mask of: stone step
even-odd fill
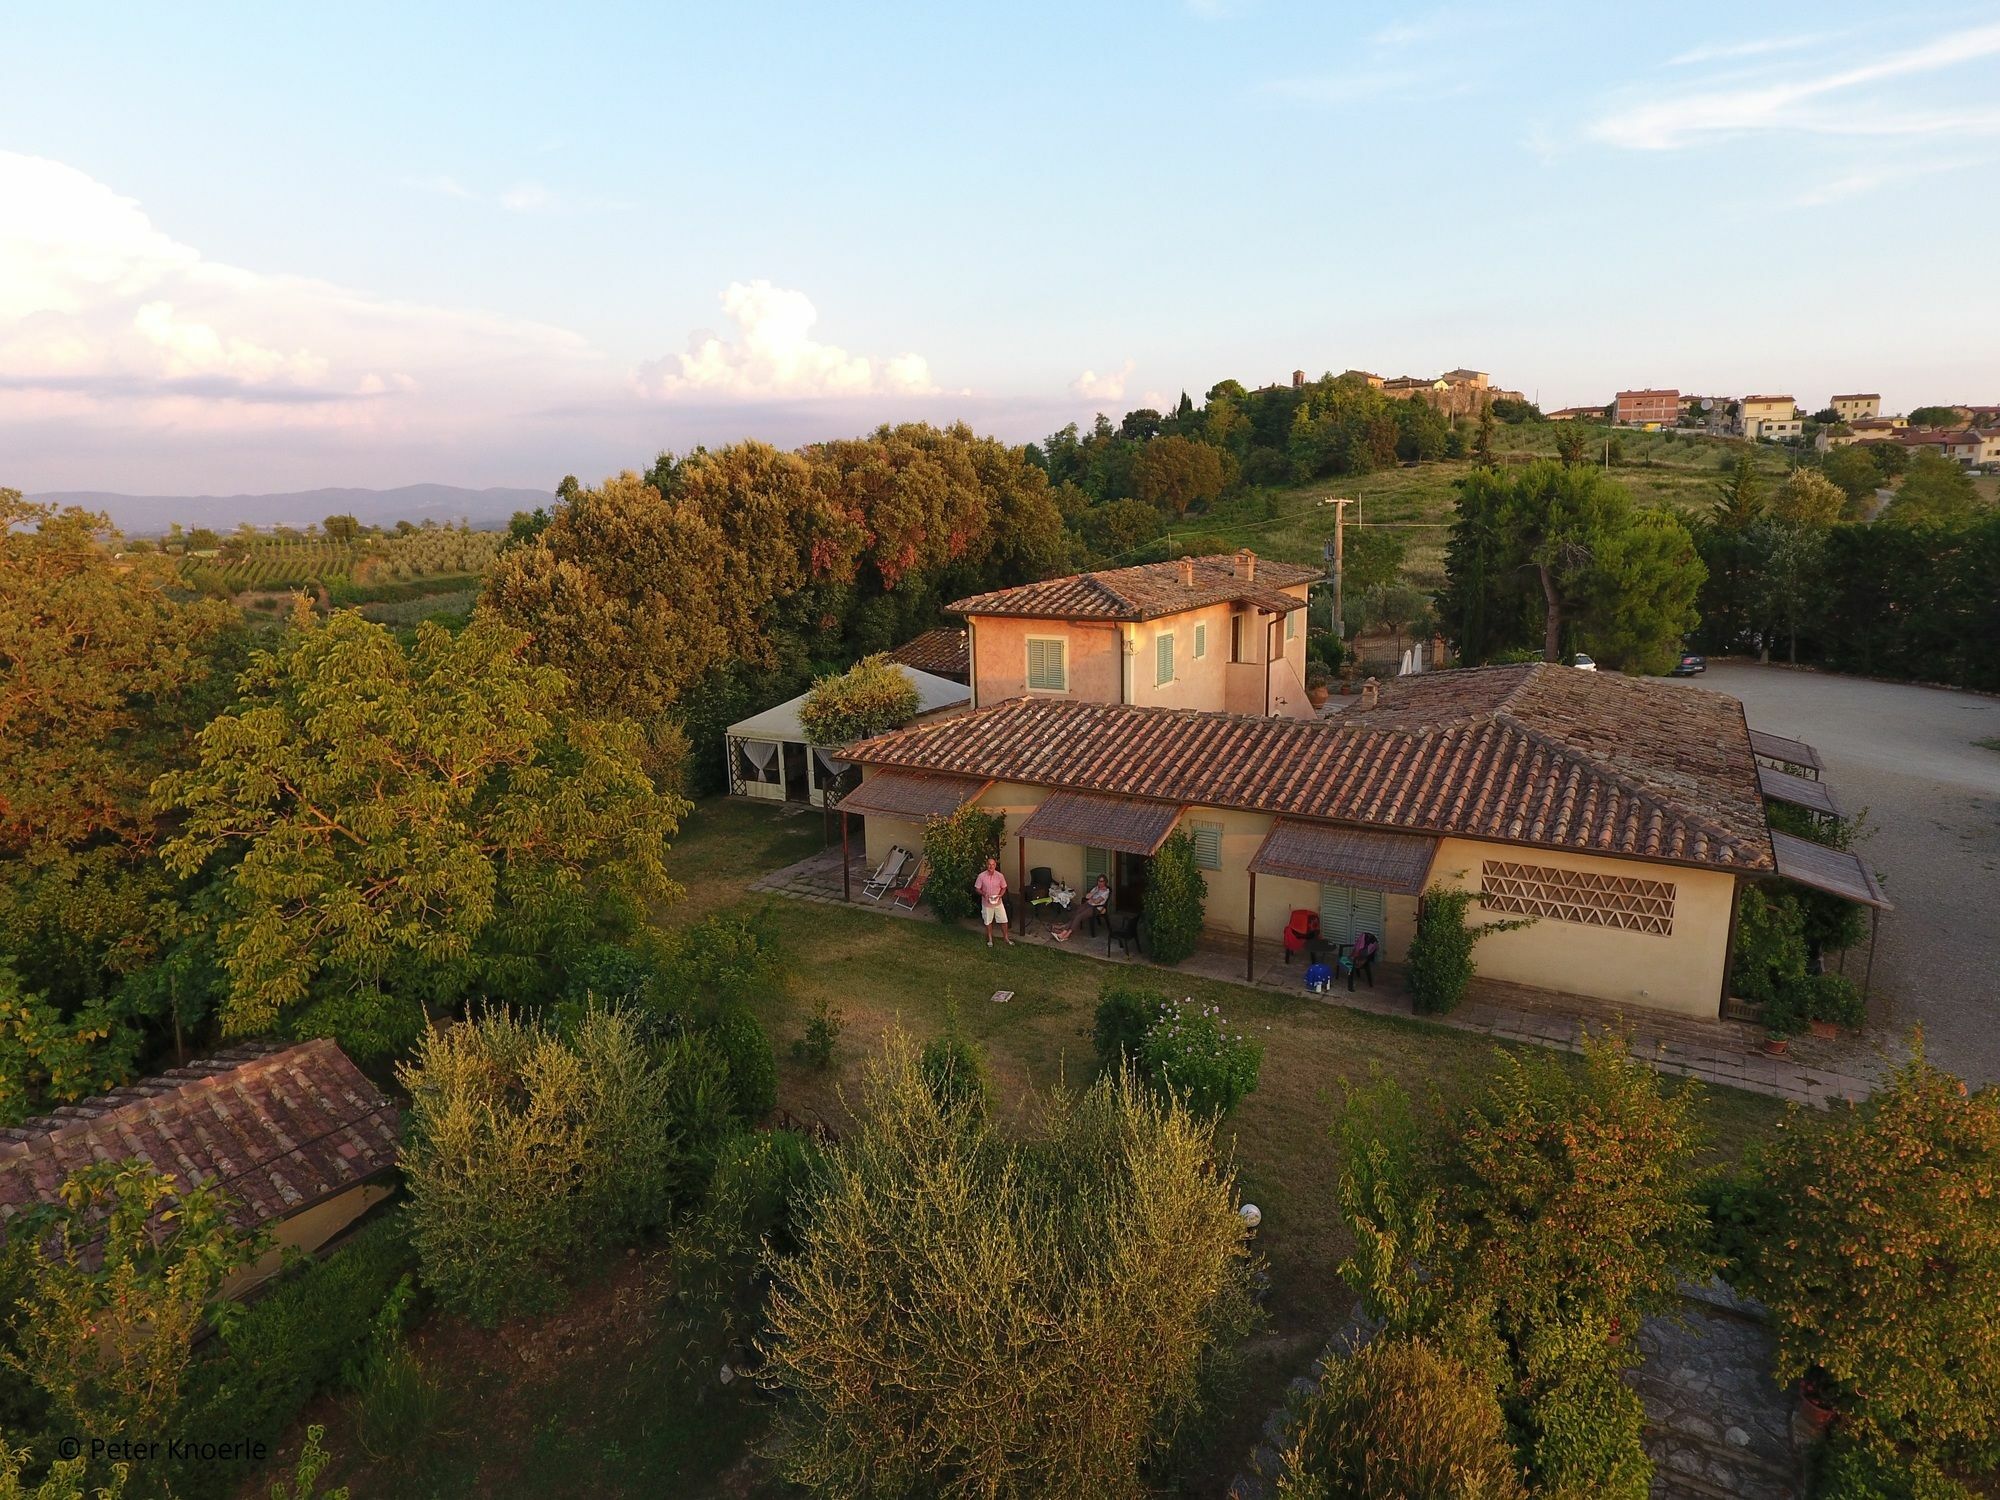
[[[1683,1434],[1648,1432],[1644,1444],[1656,1467],[1650,1493],[1654,1500],[1798,1500],[1801,1492],[1793,1466],[1777,1467],[1745,1448],[1709,1442]]]

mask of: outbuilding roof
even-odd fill
[[[945,677],[963,679],[969,675],[969,648],[967,632],[963,627],[939,627],[916,636],[889,653],[892,660],[918,671]]]
[[[1220,603],[1251,602],[1262,608],[1272,608],[1272,596],[1287,588],[1315,581],[1324,576],[1320,568],[1253,558],[1242,564],[1235,555],[1216,555],[1073,575],[960,599],[947,608],[968,616],[993,615],[1111,621],[1141,621]],[[1186,581],[1183,563],[1191,563],[1192,582]],[[1302,601],[1292,599],[1291,607],[1302,607]]]
[[[725,735],[739,739],[802,742],[808,740],[800,719],[800,711],[810,692],[799,695],[728,726]],[[919,717],[962,705],[970,700],[970,690],[965,685],[898,662],[897,667],[917,691]]]
[[[851,761],[1191,805],[1241,809],[1407,831],[1451,834],[1753,872],[1773,868],[1769,834],[1741,704],[1718,693],[1537,663],[1421,674],[1385,685],[1378,705],[1326,720],[1278,718],[1018,697],[958,718],[893,731],[842,752]]]
[[[244,1043],[197,1062],[0,1130],[0,1223],[56,1196],[69,1173],[95,1163],[137,1158],[177,1178],[183,1189],[203,1182],[218,1186],[238,1202],[234,1217],[248,1229],[288,1217],[385,1171],[396,1163],[398,1110],[330,1039],[289,1045],[270,1042]]]

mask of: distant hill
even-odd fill
[[[120,529],[132,536],[161,535],[176,521],[189,528],[204,526],[225,532],[246,521],[259,525],[317,523],[330,514],[352,514],[363,524],[389,525],[399,520],[467,521],[475,528],[503,527],[515,511],[548,504],[553,497],[549,491],[514,488],[473,489],[441,484],[417,484],[390,489],[330,488],[285,493],[183,496],[137,495],[89,491],[51,492],[31,496],[38,501],[107,512]]]

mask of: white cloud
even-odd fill
[[[699,394],[746,398],[850,397],[881,394],[922,395],[937,393],[925,358],[910,352],[878,361],[812,338],[819,313],[804,293],[760,280],[731,283],[720,296],[723,312],[735,330],[733,339],[704,330],[690,336],[687,352],[642,364],[637,379],[643,393],[662,398]]]
[[[1135,369],[1135,361],[1128,358],[1117,371],[1108,371],[1101,375],[1087,368],[1071,384],[1070,389],[1077,396],[1094,400],[1115,400],[1123,398],[1127,381]]]
[[[1984,172],[1988,164],[1962,159],[1910,162],[1862,167],[1808,188],[1790,200],[1791,206],[1799,208],[1821,207],[1864,195],[1885,186],[1909,181],[1915,178],[1965,170]]]
[[[538,182],[524,181],[511,186],[500,194],[498,201],[501,207],[513,212],[531,212],[548,208],[554,201],[548,189]]]
[[[62,163],[0,150],[0,423],[57,416],[137,429],[211,431],[346,427],[377,430],[488,419],[534,390],[541,399],[593,380],[610,388],[616,381],[583,341],[558,329],[514,319],[387,300],[310,278],[255,272],[213,260],[157,228],[138,204]]]
[[[1826,135],[1893,137],[2000,132],[2000,110],[1989,106],[1929,108],[1898,100],[1852,96],[1872,85],[1921,76],[2000,54],[2000,24],[1959,31],[1874,61],[1813,76],[1737,88],[1714,89],[1638,103],[1598,119],[1589,128],[1590,135],[1611,145],[1636,150],[1670,150],[1759,131],[1785,130]]]

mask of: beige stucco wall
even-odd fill
[[[1707,1018],[1718,1012],[1736,882],[1728,873],[1446,837],[1440,841],[1427,882],[1479,890],[1483,861],[1497,860],[1670,882],[1675,888],[1673,931],[1660,935],[1543,917],[1526,928],[1484,936],[1474,954],[1482,975],[1547,990],[1585,995],[1628,1006]],[[1209,822],[1221,828],[1220,869],[1203,871],[1208,890],[1205,925],[1216,938],[1242,937],[1250,928],[1250,883],[1247,867],[1274,820],[1267,814],[1195,807],[1184,812],[1180,826]],[[1256,882],[1255,934],[1260,943],[1275,943],[1295,908],[1319,909],[1320,891],[1316,883],[1261,875]],[[1043,788],[1000,782],[984,792],[978,805],[1006,815],[1002,868],[1015,887],[1021,883],[1020,826],[1048,794]],[[1384,900],[1384,958],[1393,964],[1404,961],[1416,919],[1417,898],[1390,894]],[[1080,886],[1084,872],[1084,849],[1073,845],[1031,839],[1025,845],[1026,867],[1047,866],[1061,879]],[[866,844],[870,866],[880,862],[893,844],[920,851],[923,829],[914,823],[873,817],[866,819]],[[1470,920],[1511,919],[1514,913],[1489,912],[1475,899]]]
[[[1059,693],[1036,691],[1034,696],[1116,704],[1120,702],[1123,665],[1117,625],[988,616],[968,619],[975,708],[1027,695],[1027,642],[1030,637],[1057,637],[1067,641],[1067,690]]]
[[[1266,712],[1265,666],[1268,640],[1277,648],[1271,667],[1270,712],[1298,716],[1312,713],[1305,697],[1305,616],[1295,612],[1295,634],[1287,641],[1282,621],[1253,611],[1246,612],[1245,663],[1232,662],[1233,605],[1217,604],[1145,622],[1110,624],[989,616],[969,618],[975,706],[982,707],[1031,693],[1026,680],[1028,638],[1061,638],[1067,642],[1068,689],[1060,693],[1035,691],[1034,695],[1082,701],[1259,714]],[[1157,641],[1170,632],[1174,637],[1174,678],[1164,685],[1157,681]],[[1301,584],[1283,590],[1304,607],[1309,586]],[[1196,625],[1206,626],[1205,654],[1195,657]]]
[[[1632,1006],[1712,1019],[1719,1011],[1735,880],[1724,872],[1445,838],[1432,865],[1433,882],[1478,891],[1483,861],[1498,860],[1670,882],[1676,887],[1673,931],[1665,936],[1543,917],[1527,928],[1487,935],[1478,942],[1474,958],[1482,976],[1583,995]],[[1489,912],[1475,899],[1468,920],[1513,919],[1514,913]]]
[[[362,1183],[270,1226],[274,1243],[259,1259],[226,1279],[217,1295],[236,1299],[280,1270],[286,1249],[313,1251],[333,1239],[367,1211],[391,1195],[392,1187],[385,1182]]]

